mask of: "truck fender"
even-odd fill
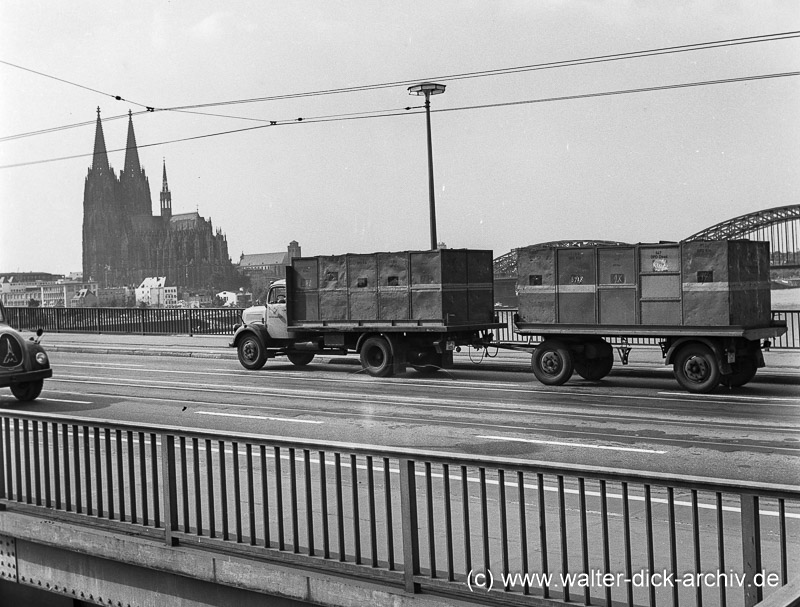
[[[231,344],[234,347],[238,347],[240,340],[246,335],[254,335],[266,349],[268,346],[269,337],[267,332],[263,326],[255,325],[247,325],[239,328],[236,332],[233,340]]]
[[[717,361],[719,368],[723,374],[730,373],[730,367],[721,342],[717,339],[705,337],[681,337],[672,343],[666,353],[665,358],[665,364],[669,365],[673,363],[675,354],[685,345],[691,343],[700,343],[711,349]]]

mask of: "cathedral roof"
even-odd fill
[[[239,262],[239,267],[248,267],[270,265],[277,265],[286,264],[288,253],[284,251],[282,252],[242,255]]]

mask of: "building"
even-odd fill
[[[97,306],[98,286],[96,282],[87,282],[70,280],[60,277],[55,280],[44,280],[38,279],[39,273],[0,275],[0,295],[4,305],[11,307],[28,307],[33,302],[42,307],[72,307],[76,302],[85,307],[87,300]],[[84,290],[86,294],[82,300],[75,300],[75,295]]]
[[[253,292],[264,291],[273,281],[286,278],[286,268],[290,263],[291,259],[301,257],[301,247],[297,241],[292,241],[284,252],[253,254],[241,254],[237,269],[240,275],[248,277],[250,281],[250,287]]]
[[[109,163],[98,107],[93,159],[85,180],[83,232],[83,278],[98,282],[103,287],[140,285],[146,277],[163,276],[171,284],[192,288],[220,287],[236,276],[228,253],[227,240],[220,230],[214,230],[211,221],[194,212],[173,215],[171,192],[168,185],[165,161],[163,167],[159,215],[153,215],[149,179],[141,166],[130,111],[124,167],[117,176]]]
[[[167,277],[146,277],[136,289],[135,295],[137,305],[162,308],[175,308],[178,304],[178,290],[176,286],[167,286]]]

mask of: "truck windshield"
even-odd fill
[[[269,290],[268,302],[269,304],[286,303],[286,287],[276,287]]]

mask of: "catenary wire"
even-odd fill
[[[619,95],[672,90],[695,87],[747,82],[770,79],[800,76],[800,71],[723,79],[641,88],[599,92],[519,101],[439,109],[431,111],[438,112],[467,111],[528,104],[564,101]],[[408,115],[409,111],[386,110],[381,113],[366,114],[356,113],[335,116],[287,119],[271,121],[266,124],[175,139],[166,141],[137,145],[137,149],[159,146],[251,131],[276,126],[304,123],[318,123],[338,121],[347,121],[404,115]],[[3,165],[0,165],[0,169],[7,169],[74,159],[94,156],[92,152],[54,158]],[[127,151],[126,147],[106,151],[108,153]],[[419,109],[410,107],[405,110]]]
[[[787,32],[660,48],[544,63],[426,78],[324,90],[200,104],[157,108],[135,103],[146,110],[133,114],[158,111],[172,111],[190,113],[188,110],[240,104],[270,101],[390,88],[426,80],[434,80],[447,81],[510,74],[523,72],[574,66],[655,56],[765,42],[785,40],[800,37],[800,30]],[[56,132],[67,129],[86,126],[95,123],[91,121],[3,137],[0,137],[0,143],[26,137]],[[119,97],[63,79],[52,76],[8,62],[0,60],[1,63],[34,73],[121,100]],[[212,116],[257,121],[257,118],[252,118],[208,113]],[[102,120],[104,121],[120,118],[120,116]]]

